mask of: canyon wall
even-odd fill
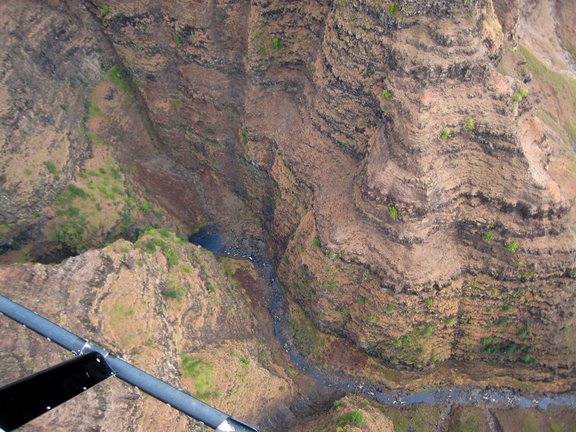
[[[2,80],[4,138],[2,165],[2,242],[6,250],[44,240],[79,251],[130,232],[147,223],[161,223],[186,233],[204,223],[216,223],[226,239],[247,248],[266,240],[286,292],[321,330],[347,338],[367,352],[393,367],[425,368],[449,360],[481,360],[522,368],[544,368],[559,378],[573,374],[575,357],[574,277],[575,253],[573,191],[557,163],[574,157],[573,137],[562,150],[537,108],[546,93],[526,66],[517,67],[531,52],[518,44],[518,24],[526,4],[512,1],[411,1],[385,2],[372,0],[295,2],[265,0],[249,2],[217,1],[94,1],[61,3],[9,2],[3,5],[6,47]],[[119,180],[130,194],[121,200],[102,192],[100,208],[115,207],[112,224],[94,220],[94,231],[81,242],[73,235],[76,209],[88,213],[73,186],[86,190],[101,187],[95,179],[82,183],[80,173],[89,178],[91,164],[98,169],[125,168]],[[72,193],[69,204],[53,200],[63,191]]]

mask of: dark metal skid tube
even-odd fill
[[[78,355],[94,352],[100,353],[116,376],[129,384],[133,385],[152,396],[166,403],[180,411],[202,422],[218,431],[227,432],[235,432],[256,431],[256,429],[243,423],[179,390],[147,373],[116,357],[103,348],[76,335],[1,295],[0,296],[0,312],[64,348]]]

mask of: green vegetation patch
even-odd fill
[[[365,421],[364,417],[362,413],[358,411],[351,411],[339,417],[336,421],[339,426],[344,426],[349,425],[361,427]]]
[[[161,294],[165,297],[175,300],[179,302],[181,301],[186,291],[185,287],[180,286],[174,277],[169,277],[167,282],[168,288],[162,289]]]
[[[98,4],[102,18],[106,18],[110,13],[110,10],[109,5],[103,2],[98,2]]]
[[[391,220],[395,220],[397,218],[398,212],[397,208],[393,205],[389,205],[388,210],[388,214]]]
[[[425,337],[429,337],[432,336],[433,332],[433,329],[431,325],[426,325],[421,327],[421,335]]]
[[[290,312],[290,318],[289,320],[291,328],[295,341],[298,346],[301,353],[307,356],[310,356],[319,353],[323,347],[323,343],[320,334],[314,325],[304,313],[303,311],[295,307]]]
[[[128,69],[122,66],[118,65],[112,65],[102,74],[102,78],[112,83],[119,91],[123,92],[127,92],[129,88],[132,77]]]
[[[135,245],[137,247],[148,253],[154,253],[157,249],[161,250],[167,261],[170,266],[176,266],[179,261],[178,247],[185,242],[165,228],[161,228],[148,226],[145,227]]]
[[[450,136],[450,132],[449,128],[445,127],[444,127],[441,132],[439,136],[440,139],[443,140],[447,140]]]
[[[194,358],[186,354],[181,354],[181,360],[182,368],[185,376],[191,379],[194,383],[194,390],[195,388],[194,396],[200,399],[208,399],[212,397],[217,397],[218,392],[212,392],[213,382],[213,365],[206,361],[201,359]]]
[[[275,50],[280,50],[284,45],[284,41],[279,37],[276,36],[272,37],[272,48]]]
[[[483,240],[487,242],[489,242],[495,240],[497,237],[497,235],[495,231],[491,229],[489,229],[483,234],[482,239]]]
[[[526,98],[528,95],[529,94],[528,89],[527,89],[523,87],[520,88],[514,92],[513,96],[513,100],[518,103],[524,98]]]
[[[398,357],[408,363],[416,363],[421,360],[425,351],[424,346],[421,342],[421,333],[419,329],[416,329],[397,339],[395,343],[399,353]]]
[[[46,167],[49,173],[53,175],[56,179],[60,179],[59,178],[60,171],[59,170],[54,163],[50,161],[47,161],[43,163]]]
[[[537,361],[534,355],[534,350],[533,346],[517,343],[513,341],[500,339],[493,336],[482,337],[480,341],[481,345],[481,352],[487,354],[492,354],[502,359],[517,360],[532,365],[536,365]]]
[[[464,127],[466,131],[470,131],[474,130],[475,126],[475,124],[474,120],[470,117],[465,121]]]
[[[120,234],[131,224],[129,194],[125,187],[123,177],[114,162],[110,161],[105,165],[93,170],[84,171],[79,174],[76,182],[69,184],[56,198],[54,204],[55,217],[49,222],[49,236],[53,241],[57,241],[65,244],[76,252],[81,252],[92,246],[100,244],[104,233],[111,235]]]
[[[103,111],[100,109],[97,103],[90,99],[88,99],[86,103],[86,107],[88,114],[88,118],[103,117],[104,115]]]
[[[95,133],[84,127],[81,130],[81,134],[88,139],[89,142],[93,145],[103,145],[104,141]]]
[[[508,243],[507,248],[510,253],[516,253],[518,250],[520,246],[519,242],[515,241],[511,241],[513,242]]]
[[[384,89],[382,92],[382,96],[387,100],[391,99],[393,97],[393,93],[389,90],[388,89]]]

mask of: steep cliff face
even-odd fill
[[[2,145],[1,172],[0,223],[5,224],[19,222],[14,236],[20,241],[37,236],[38,232],[29,229],[35,225],[34,218],[49,203],[74,175],[76,168],[90,156],[89,145],[80,136],[80,125],[84,114],[83,95],[76,85],[81,79],[90,80],[99,74],[98,58],[89,47],[94,44],[93,36],[80,27],[76,21],[70,19],[61,6],[45,4],[30,8],[11,2],[2,4],[2,56],[1,109],[2,127],[0,131]],[[10,228],[4,225],[3,235]]]
[[[8,247],[20,232],[38,233],[79,250],[143,224],[160,221],[183,232],[209,220],[221,225],[225,239],[249,247],[254,239],[267,239],[286,291],[321,329],[347,338],[388,364],[424,368],[451,358],[547,368],[560,376],[573,373],[575,354],[574,280],[575,240],[569,224],[574,224],[572,177],[573,139],[563,105],[539,119],[538,104],[551,101],[546,85],[562,100],[562,88],[572,92],[572,80],[564,87],[530,79],[529,49],[517,41],[535,24],[528,11],[549,2],[485,1],[345,1],[287,2],[270,0],[247,2],[90,1],[69,4],[67,9],[15,2],[2,6],[14,30],[3,33],[10,53],[27,46],[25,57],[5,56],[6,69],[1,88],[11,105],[5,109],[7,144],[2,170],[4,185],[3,241]],[[114,211],[112,224],[94,220],[91,235],[78,244],[74,235],[75,213],[91,213],[76,189],[112,189],[114,185],[90,179],[89,159],[101,161],[128,167],[118,180],[131,194],[123,202],[100,191]],[[55,133],[70,131],[59,163],[38,155],[33,182],[14,174],[32,148],[49,149],[48,140],[30,140],[15,133],[68,96],[74,109],[61,109],[53,121],[30,128]],[[43,92],[39,112],[19,109],[17,77],[26,75]],[[73,36],[52,36],[37,30],[61,21],[69,23]],[[555,138],[552,125],[569,132],[565,141]],[[52,199],[65,187],[71,202]],[[561,41],[571,40],[570,31],[561,31]],[[46,205],[32,224],[26,221]]]
[[[314,194],[309,213],[302,219],[280,268],[287,287],[319,326],[350,338],[372,353],[391,362],[425,366],[452,357],[540,363],[571,370],[574,354],[572,346],[574,237],[570,230],[568,192],[546,173],[552,145],[541,122],[535,119],[526,85],[494,69],[501,54],[504,35],[490,3],[453,4],[448,8],[421,3],[400,4],[399,10],[376,2],[337,3],[327,12],[322,41],[313,64],[312,82],[304,92],[307,104],[297,106],[285,100],[270,115],[295,119],[297,126],[278,133],[270,129],[287,164],[312,187]]]
[[[25,261],[30,259],[50,262],[104,243],[112,238],[129,234],[137,223],[171,219],[160,215],[152,217],[152,206],[142,192],[139,181],[134,182],[125,174],[132,171],[136,162],[150,160],[156,156],[153,131],[147,127],[147,119],[137,103],[137,93],[131,92],[130,76],[102,35],[99,25],[84,7],[76,3],[70,5],[60,2],[25,2],[3,2],[2,9],[3,23],[1,37],[5,48],[2,59],[2,135],[0,227],[0,251],[6,254],[2,261]]]

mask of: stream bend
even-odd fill
[[[294,367],[314,379],[318,384],[350,393],[362,394],[386,405],[395,406],[408,406],[421,404],[440,405],[451,404],[481,406],[495,406],[509,408],[526,408],[545,409],[552,407],[576,408],[576,393],[546,394],[520,394],[511,388],[490,388],[484,389],[476,387],[442,387],[421,392],[406,394],[396,390],[384,390],[382,385],[347,375],[323,370],[300,354],[288,332],[287,304],[282,290],[277,281],[275,270],[268,260],[265,253],[259,251],[251,254],[236,248],[226,246],[217,230],[212,227],[206,227],[189,237],[190,242],[202,247],[219,256],[248,260],[254,264],[260,275],[271,286],[271,294],[268,300],[268,309],[273,321],[275,335],[280,345],[288,355]]]

